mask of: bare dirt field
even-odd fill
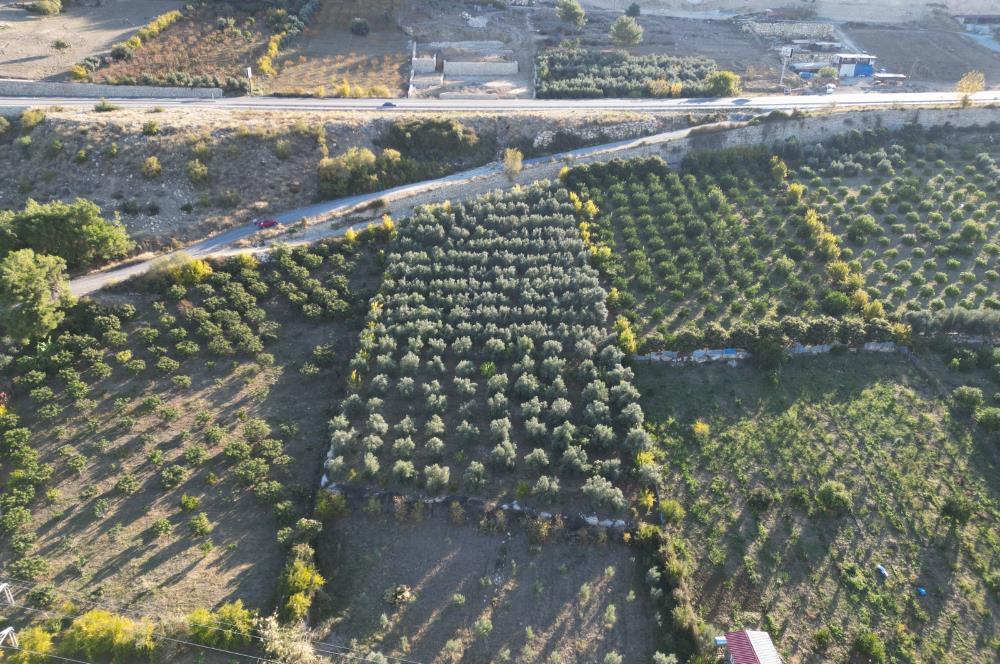
[[[202,75],[240,79],[245,76],[245,68],[253,63],[255,57],[265,46],[272,32],[262,11],[254,15],[233,9],[231,5],[207,6],[191,13],[137,50],[131,58],[110,64],[92,75],[93,81],[114,83],[119,80],[140,80],[144,74],[158,79],[180,72],[194,76]],[[216,21],[220,20],[232,19],[235,25],[222,31]]]
[[[386,87],[392,96],[405,95],[410,63],[410,40],[387,15],[389,2],[361,3],[356,1],[347,3],[326,2],[305,32],[283,53],[278,65],[279,75],[263,84],[272,93],[289,93],[300,92],[316,94],[322,86],[329,95],[346,79],[352,86],[360,86],[367,90],[375,86]],[[359,17],[367,19],[372,31],[364,37],[352,34],[349,28],[353,17]]]
[[[198,357],[182,360],[179,371],[191,379],[190,388],[177,387],[166,374],[121,376],[120,371],[95,389],[95,403],[85,415],[75,416],[73,407],[66,407],[62,417],[53,423],[36,414],[25,394],[16,399],[25,426],[33,428],[33,446],[56,467],[50,498],[37,512],[38,551],[49,562],[49,578],[65,592],[80,592],[106,603],[136,605],[142,615],[178,619],[193,608],[241,599],[249,606],[268,612],[286,551],[274,535],[280,525],[273,509],[236,478],[223,446],[241,435],[250,421],[267,422],[274,439],[281,439],[288,462],[271,472],[284,483],[299,515],[305,511],[311,497],[325,443],[330,404],[342,396],[346,364],[322,368],[318,375],[303,376],[297,369],[314,358],[313,347],[330,343],[336,357],[349,357],[361,320],[350,314],[338,320],[309,320],[278,296],[263,303],[273,320],[281,321],[279,340],[266,347],[276,361],[269,367],[244,358],[209,359]],[[354,272],[347,274],[352,292],[365,303],[381,280],[372,256],[362,255]],[[126,324],[126,332],[156,327],[158,314],[149,303],[155,295],[130,293],[111,296],[137,306],[139,323]],[[198,537],[189,532],[188,522],[196,511],[206,514],[212,526],[211,534]],[[163,484],[164,469],[187,468],[176,486]],[[134,341],[129,352],[153,365],[156,358]],[[156,536],[153,524],[165,518],[172,526],[171,532]],[[182,494],[201,501],[195,509],[181,507]],[[226,434],[213,444],[206,432],[216,426]],[[121,477],[134,477],[134,490],[122,491]],[[191,449],[201,449],[202,458],[192,456]]]
[[[964,73],[971,70],[979,70],[985,74],[987,86],[995,86],[1000,83],[1000,53],[991,51],[956,31],[937,29],[897,28],[849,24],[841,28],[857,47],[878,57],[877,66],[895,73],[903,73],[911,78],[910,85],[919,85],[951,88]]]
[[[551,541],[534,545],[520,526],[503,533],[449,522],[448,506],[440,506],[441,515],[403,516],[402,521],[387,516],[358,514],[325,527],[318,549],[321,565],[332,579],[329,612],[333,617],[322,626],[322,637],[329,643],[346,645],[341,635],[354,635],[353,645],[424,662],[602,662],[607,654],[617,652],[628,662],[649,662],[656,643],[652,611],[633,549],[618,542],[584,543],[554,534]],[[406,585],[413,593],[410,602],[386,602],[386,591]]]
[[[15,2],[0,2],[0,77],[35,79],[62,79],[69,67],[91,55],[109,50],[113,43],[126,39],[157,15],[182,7],[184,3],[176,0],[105,0],[97,6],[69,5],[61,15],[44,17],[35,15],[17,7]],[[70,46],[61,52],[51,46],[59,38]]]
[[[863,15],[867,21],[893,23],[920,20],[941,9],[954,13],[989,13],[997,8],[994,0],[946,0],[939,2],[924,2],[909,0],[810,0],[806,2],[759,0],[647,0],[642,3],[643,13],[663,13],[703,18],[775,10],[836,20],[854,20]],[[623,11],[633,0],[588,0],[585,5]]]
[[[647,54],[658,53],[679,56],[703,56],[715,60],[720,68],[737,72],[743,79],[743,86],[746,91],[774,90],[777,86],[780,70],[780,58],[764,40],[741,30],[738,24],[728,19],[708,20],[644,14],[638,20],[644,30],[643,43],[629,51],[635,54]],[[533,22],[542,33],[549,35],[545,46],[557,46],[561,38],[579,38],[582,46],[591,49],[614,49],[607,35],[610,25],[621,13],[616,11],[588,10],[588,23],[580,34],[567,32],[552,8],[540,8],[535,11]]]

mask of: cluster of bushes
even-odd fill
[[[126,255],[134,246],[120,221],[103,219],[97,204],[78,198],[74,203],[55,202],[41,205],[30,199],[22,211],[0,211],[0,331],[16,340],[24,342],[42,337],[56,328],[63,319],[63,310],[75,301],[69,291],[67,268],[91,267]]]
[[[443,118],[430,118],[426,119],[404,120],[394,121],[380,140],[380,144],[417,159],[443,159],[452,160],[470,157],[479,152],[483,143],[491,143],[487,141],[482,141],[473,128],[465,126],[459,120]]]
[[[63,8],[62,0],[34,0],[26,4],[26,9],[30,12],[43,15],[55,15],[61,13]]]
[[[380,190],[418,180],[442,176],[453,170],[456,165],[478,158],[488,158],[495,146],[495,141],[480,138],[474,130],[455,120],[439,119],[403,120],[392,123],[378,142],[384,148],[377,154],[367,148],[351,148],[337,156],[323,158],[318,166],[320,193],[326,197],[337,197]]]
[[[642,560],[649,565],[645,575],[645,581],[657,613],[657,625],[672,625],[668,642],[671,650],[682,655],[692,656],[692,661],[700,661],[696,657],[714,652],[715,629],[700,617],[695,604],[692,576],[696,566],[691,557],[691,552],[681,536],[668,527],[660,528],[644,523],[634,538],[643,553]]]
[[[620,485],[623,481],[653,482],[658,469],[644,453],[649,443],[630,369],[624,366],[625,355],[608,334],[606,294],[586,260],[578,225],[591,212],[565,191],[539,185],[517,193],[487,196],[461,206],[443,205],[421,208],[399,231],[387,254],[383,288],[370,307],[369,320],[351,364],[350,394],[332,422],[328,474],[340,481],[394,481],[403,485],[417,483],[431,493],[457,489],[460,482],[468,493],[479,495],[495,475],[500,493],[508,491],[503,479],[525,467],[529,478],[518,482],[517,497],[549,501],[558,499],[562,477],[573,482],[596,509],[620,512],[626,505]]]
[[[257,71],[264,76],[274,76],[277,72],[274,66],[274,61],[278,56],[281,49],[292,39],[301,33],[319,8],[319,0],[309,0],[301,6],[298,14],[294,14],[283,8],[273,8],[268,11],[267,19],[274,32],[269,39],[264,53],[257,59],[256,64]]]
[[[986,400],[981,388],[970,386],[961,386],[954,389],[951,396],[953,405],[956,409],[968,415],[987,432],[993,433],[1000,432],[1000,407],[985,405]],[[990,353],[992,360],[997,364],[993,366],[1000,366],[1000,349],[995,349]]]
[[[377,155],[367,148],[351,148],[339,155],[322,159],[318,165],[319,189],[322,196],[333,198],[385,189],[427,176],[427,172],[420,163],[413,159],[403,156],[397,151],[387,147]]]
[[[737,321],[729,330],[716,323],[709,323],[700,328],[692,325],[687,325],[674,332],[665,332],[660,335],[646,337],[640,347],[644,350],[664,350],[689,351],[702,348],[720,348],[733,347],[756,351],[772,347],[783,348],[793,343],[812,344],[840,344],[848,346],[857,346],[870,341],[896,341],[902,343],[908,342],[910,329],[906,325],[891,322],[883,318],[865,319],[859,316],[848,316],[837,318],[830,316],[818,316],[811,318],[795,316],[786,316],[780,319],[767,319],[757,322],[747,320]]]
[[[19,631],[20,646],[24,652],[12,654],[10,661],[16,664],[29,664],[49,658],[80,657],[93,661],[132,662],[155,661],[158,649],[157,637],[152,624],[100,609],[91,609],[74,618],[64,627],[57,621],[51,621]],[[247,647],[256,637],[254,632],[257,622],[256,612],[243,607],[242,600],[224,604],[214,611],[200,608],[188,613],[186,629],[181,628],[165,636],[169,639],[189,639],[195,643],[214,648],[229,649]]]
[[[130,60],[138,49],[142,48],[144,43],[157,37],[165,30],[182,19],[184,15],[181,11],[175,10],[158,16],[152,21],[141,28],[136,35],[123,42],[119,42],[113,45],[109,55],[112,60]],[[89,70],[89,64],[86,60],[82,67]]]
[[[731,72],[719,71],[715,62],[706,58],[691,56],[680,57],[659,54],[645,55],[631,55],[624,51],[594,51],[578,48],[562,48],[544,51],[536,57],[537,80],[536,93],[539,98],[581,98],[665,96],[678,97],[733,96],[739,93],[739,77]]]
[[[101,209],[94,203],[80,198],[69,204],[59,201],[42,204],[29,199],[22,211],[0,211],[0,257],[12,251],[29,248],[38,253],[62,257],[70,268],[92,267],[125,256],[131,249],[133,244],[119,219],[106,219],[101,216]]]

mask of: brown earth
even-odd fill
[[[344,394],[346,363],[338,361],[311,376],[299,371],[317,345],[332,344],[337,358],[350,358],[362,319],[352,313],[336,320],[309,320],[279,296],[260,301],[269,318],[282,323],[278,339],[265,348],[276,360],[268,367],[247,359],[198,356],[183,360],[176,374],[191,377],[191,387],[178,387],[154,368],[155,358],[133,336],[128,348],[149,367],[137,376],[123,377],[121,370],[91,388],[95,404],[83,411],[65,396],[55,397],[64,410],[55,420],[41,420],[24,390],[10,387],[7,373],[0,374],[0,384],[13,393],[12,408],[33,431],[32,445],[55,470],[47,499],[33,511],[38,537],[35,551],[48,561],[47,579],[58,588],[60,598],[75,602],[61,611],[82,612],[98,604],[169,625],[193,609],[241,599],[247,606],[269,613],[287,551],[275,538],[280,525],[271,507],[238,482],[223,451],[226,442],[239,437],[247,418],[262,418],[271,426],[272,436],[282,440],[290,463],[272,468],[270,477],[283,483],[298,515],[310,513],[313,492],[318,483],[331,405]],[[362,253],[356,269],[346,274],[361,311],[382,280],[372,253]],[[149,324],[164,331],[158,341],[168,343],[165,325],[151,306],[155,295],[124,292],[109,296],[116,304],[133,303],[139,310],[136,321],[123,327],[129,332]],[[162,486],[160,469],[174,465],[188,467],[187,475],[175,489]],[[206,537],[190,533],[188,520],[203,511],[214,527]],[[116,489],[116,482],[125,472],[137,478],[139,489],[129,496]],[[207,448],[207,459],[192,465],[183,454],[195,444]],[[212,424],[228,432],[222,443],[210,444],[203,433]],[[155,537],[151,525],[163,517],[172,524],[172,533]],[[78,471],[69,467],[64,446],[87,460]],[[201,499],[198,508],[187,512],[179,505],[182,494]],[[161,397],[163,403],[151,411],[141,404],[148,397]],[[184,648],[163,661],[181,661]],[[331,271],[324,267],[313,274],[325,279]]]
[[[657,15],[641,15],[638,20],[644,31],[642,44],[628,50],[635,54],[665,54],[679,56],[702,56],[715,60],[720,69],[732,70],[742,77],[744,90],[748,92],[775,91],[780,73],[780,57],[764,40],[741,30],[738,24],[728,19],[708,20]],[[540,31],[548,36],[546,46],[557,46],[562,38],[580,39],[581,45],[589,49],[615,49],[608,37],[609,26],[622,13],[614,11],[592,9],[587,13],[588,23],[580,33],[566,30],[565,24],[561,23],[552,8],[540,7],[535,11],[533,22]]]
[[[377,149],[374,142],[394,119],[415,119],[418,114],[222,111],[171,110],[158,113],[124,109],[106,113],[48,108],[46,121],[25,134],[12,116],[12,128],[0,138],[0,180],[12,184],[0,188],[0,208],[21,208],[29,197],[42,202],[84,197],[97,202],[108,216],[118,210],[126,227],[143,250],[183,245],[263,215],[304,206],[319,200],[316,166],[322,157],[316,131],[323,130],[331,156],[355,146]],[[632,127],[635,136],[687,125],[683,117],[669,114],[537,113],[516,115],[472,114],[457,117],[484,137],[497,136],[499,145],[530,145],[544,130],[590,131],[597,127],[610,136],[620,128]],[[187,164],[197,157],[209,166],[209,182],[193,184],[187,176]],[[140,169],[149,156],[156,156],[163,166],[160,176],[147,179]],[[146,136],[142,129],[149,122],[157,123],[158,133]],[[14,141],[23,135],[31,136],[31,146],[27,150]]]
[[[35,79],[64,78],[69,67],[89,56],[109,51],[113,43],[127,39],[143,25],[159,15],[183,7],[183,2],[176,0],[107,0],[94,6],[77,2],[67,6],[63,13],[57,16],[37,16],[17,7],[17,2],[0,1],[0,77]],[[61,52],[51,46],[57,38],[66,41],[70,47]]]
[[[877,56],[876,67],[895,73],[901,73],[911,77],[910,86],[932,89],[951,89],[964,73],[971,70],[979,70],[985,74],[987,87],[994,87],[1000,84],[1000,53],[992,51],[976,43],[969,37],[953,30],[938,29],[882,27],[869,25],[849,25],[842,28],[848,37],[862,50]]]
[[[345,79],[353,86],[361,86],[367,90],[374,86],[384,86],[392,96],[405,96],[410,64],[410,40],[387,15],[390,2],[355,2],[326,2],[303,34],[283,52],[277,65],[278,77],[263,82],[265,89],[273,93],[334,94],[335,90]],[[348,27],[354,17],[363,17],[369,21],[371,32],[365,36],[355,36]]]
[[[636,565],[637,552],[619,542],[591,543],[556,534],[546,543],[534,544],[521,526],[511,528],[509,532],[485,530],[471,523],[451,524],[447,506],[440,506],[441,515],[405,516],[402,522],[386,516],[358,514],[326,526],[317,549],[322,567],[331,579],[328,612],[333,616],[316,630],[326,643],[376,649],[386,654],[424,662],[458,662],[480,663],[491,662],[601,662],[611,651],[621,654],[626,662],[649,662],[656,642],[652,612],[642,574]],[[385,601],[385,591],[400,585],[411,587],[413,601],[396,606]],[[476,629],[477,620],[490,619],[491,629]],[[454,659],[445,654],[452,639]]]
[[[177,73],[215,77],[224,83],[230,79],[244,81],[247,67],[253,65],[256,57],[263,51],[274,30],[268,23],[266,12],[249,13],[235,10],[230,5],[224,4],[217,7],[209,5],[188,14],[157,37],[143,44],[130,59],[114,62],[94,73],[91,80],[98,83],[114,83],[123,79],[140,82],[143,75],[159,78]],[[220,29],[217,23],[221,19],[235,21],[233,28]]]

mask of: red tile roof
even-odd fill
[[[726,633],[726,647],[730,654],[731,660],[733,664],[760,664],[746,631]]]
[[[759,631],[744,630],[739,632],[731,632],[726,634],[726,644],[733,664],[781,664],[781,660],[767,632]]]

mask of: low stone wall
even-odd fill
[[[443,70],[445,75],[488,76],[500,76],[518,74],[518,61],[508,62],[503,61],[491,62],[451,61],[445,61]]]
[[[546,512],[521,505],[517,500],[507,503],[502,503],[481,498],[458,495],[438,496],[431,497],[418,494],[407,494],[354,485],[340,485],[328,482],[325,473],[321,481],[321,489],[336,495],[342,495],[352,506],[365,507],[373,499],[379,504],[384,513],[391,513],[399,501],[409,506],[420,504],[426,507],[432,516],[438,508],[450,512],[452,503],[456,503],[470,516],[483,517],[499,511],[516,520],[535,519],[551,522],[557,522],[570,531],[585,529],[623,532],[635,530],[637,524],[629,519],[602,517],[595,514]]]
[[[185,98],[214,99],[223,97],[223,90],[216,88],[164,87],[48,82],[11,80],[0,80],[0,96],[11,97],[67,97],[100,99],[105,98]]]
[[[414,74],[433,73],[436,69],[436,56],[430,56],[428,57],[412,57],[412,66]]]

